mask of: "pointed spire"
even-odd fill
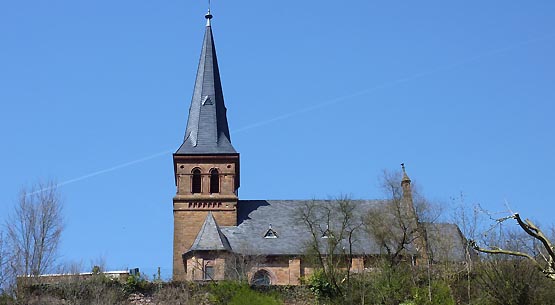
[[[205,16],[207,23],[196,78],[193,95],[191,102],[185,135],[183,143],[176,152],[177,155],[200,154],[237,154],[231,143],[221,82],[212,30],[210,22],[212,18],[210,10]]]
[[[411,181],[406,172],[405,165],[404,163],[401,163],[403,174],[402,180],[401,182],[402,184],[407,183],[411,184]]]

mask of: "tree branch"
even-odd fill
[[[527,218],[524,222],[518,213],[513,214],[519,225],[526,233],[535,238],[541,242],[551,258],[555,260],[555,254],[553,250],[553,247],[550,242],[540,229],[536,226]]]

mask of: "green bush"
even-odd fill
[[[124,286],[124,289],[126,293],[140,292],[144,292],[152,289],[151,285],[152,286],[150,282],[142,275],[140,273],[137,275],[129,275],[126,282]]]
[[[428,286],[415,288],[413,289],[414,299],[414,305],[455,305],[455,300],[454,300],[449,287],[446,283],[437,281],[433,281],[431,287],[431,302],[430,299],[430,291]]]
[[[278,305],[283,304],[277,298],[272,295],[264,294],[251,289],[246,283],[225,281],[211,284],[210,289],[211,296],[210,301],[216,305]]]
[[[317,298],[322,299],[330,299],[336,297],[339,293],[330,282],[322,270],[317,270],[311,275],[310,275],[306,281],[306,283],[311,291],[312,291]]]
[[[404,265],[391,266],[384,264],[381,269],[375,272],[367,279],[370,284],[369,291],[370,289],[370,294],[377,304],[393,305],[401,303],[411,298],[411,289],[414,285],[412,281],[410,266]]]
[[[14,299],[12,297],[5,293],[1,293],[0,296],[0,305],[7,305],[12,304],[14,303]]]
[[[281,303],[280,301],[270,295],[266,295],[256,291],[252,290],[248,287],[243,287],[239,289],[231,299],[228,305],[280,305]]]

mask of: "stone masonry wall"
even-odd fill
[[[185,266],[181,255],[186,252],[191,246],[195,239],[209,211],[174,211],[174,237],[173,270],[174,280],[185,280]],[[229,226],[236,225],[236,211],[212,211],[216,221],[220,226]]]
[[[173,267],[173,280],[186,280],[186,262],[183,261],[182,254],[190,249],[208,213],[211,212],[219,226],[237,226],[237,199],[238,156],[174,156],[176,183],[176,194],[173,200],[174,228]],[[197,167],[201,173],[201,193],[192,193],[192,172]],[[211,169],[217,169],[219,174],[219,192],[210,194],[210,173]]]

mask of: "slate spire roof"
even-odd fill
[[[184,141],[175,154],[179,155],[200,154],[237,154],[231,143],[229,129],[226,115],[226,111],[218,66],[215,46],[212,33],[211,22],[212,16],[209,11],[206,15],[207,23],[196,78],[193,95],[191,102]]]
[[[216,222],[211,212],[209,212],[205,219],[205,220],[191,247],[187,252],[194,251],[211,251],[226,250],[230,252],[231,248],[227,239],[225,235],[221,232],[219,227]]]

